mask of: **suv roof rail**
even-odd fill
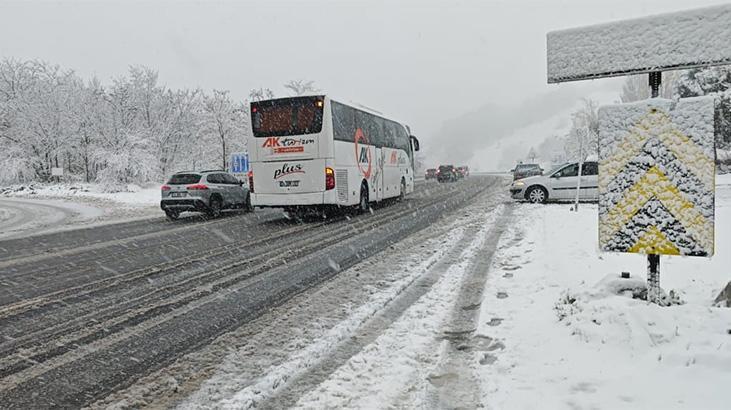
[[[228,171],[220,169],[209,169],[211,170],[206,170],[198,171],[196,172],[202,173],[219,172],[225,172],[227,173]]]
[[[188,173],[199,173],[202,171],[188,170],[181,170],[183,171],[178,171],[173,174],[173,175],[177,174]]]

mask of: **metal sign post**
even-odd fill
[[[731,64],[731,44],[728,40],[728,29],[731,25],[731,4],[592,26],[551,32],[547,36],[547,83],[556,83],[646,73],[653,98],[641,102],[600,107],[599,115],[599,246],[602,251],[647,254],[648,301],[659,304],[664,302],[659,277],[660,255],[712,256],[714,251],[715,154],[714,115],[714,101],[711,96],[673,101],[658,98],[663,70],[705,67],[717,65]]]
[[[647,301],[656,304],[660,304],[661,300],[660,273],[659,269],[660,265],[660,256],[657,254],[647,254]],[[648,83],[651,89],[651,98],[657,98],[659,95],[659,88],[661,83],[662,73],[658,71],[648,73]]]
[[[577,184],[576,197],[574,209],[578,213],[580,196],[581,182],[582,171],[583,161],[583,137],[579,137],[579,154],[578,163]]]

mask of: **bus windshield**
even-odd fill
[[[318,133],[322,130],[324,98],[319,96],[299,97],[253,102],[251,106],[252,129],[255,137],[288,136]]]

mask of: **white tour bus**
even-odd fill
[[[248,143],[251,169],[249,176],[252,205],[260,207],[281,207],[290,212],[301,212],[311,209],[324,210],[331,207],[358,207],[362,212],[369,208],[370,203],[396,197],[403,197],[414,190],[414,152],[419,150],[419,141],[409,134],[408,127],[369,110],[333,100],[326,96],[304,96],[261,101],[251,103],[252,140]]]

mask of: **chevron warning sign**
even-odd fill
[[[660,99],[603,107],[599,111],[599,245],[603,251],[692,256],[712,256],[714,249],[714,180],[715,173],[714,126],[714,100],[711,96],[677,101]]]

